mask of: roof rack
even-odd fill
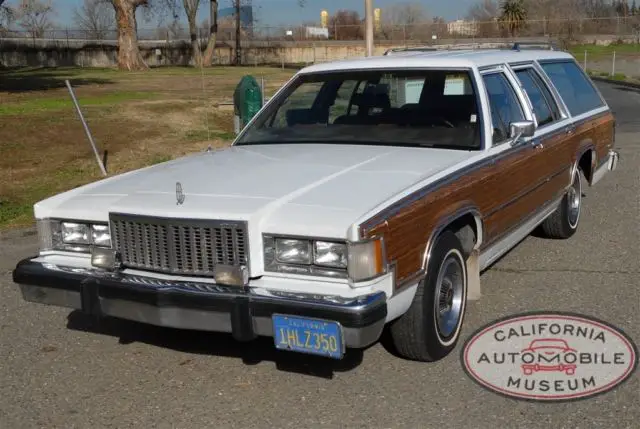
[[[433,52],[437,51],[458,50],[480,50],[493,49],[491,48],[480,48],[478,43],[468,43],[464,44],[435,45],[428,46],[396,48],[392,48],[386,51],[383,55],[388,55],[393,53],[414,52]]]
[[[407,47],[405,48],[392,48],[387,50],[383,55],[388,55],[392,53],[401,52],[430,52],[437,51],[438,49],[434,47]]]
[[[533,49],[537,49],[535,47],[546,47],[547,49],[555,51],[560,50],[555,42],[545,41],[547,42],[515,42],[512,48],[512,50],[516,51],[520,51],[522,47],[534,47]]]

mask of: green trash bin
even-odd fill
[[[263,98],[261,89],[258,83],[254,77],[248,75],[243,77],[237,86],[234,93],[234,128],[237,135],[258,112],[262,108],[263,102]]]

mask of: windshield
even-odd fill
[[[480,150],[480,128],[476,94],[469,72],[453,70],[405,70],[399,71],[379,70],[313,74],[298,76],[256,120],[237,141],[235,145],[295,143],[371,144],[395,146],[419,146],[468,150]]]

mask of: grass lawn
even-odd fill
[[[573,54],[577,56],[584,56],[585,50],[588,56],[612,57],[614,50],[618,54],[626,55],[633,54],[640,56],[640,44],[630,44],[613,44],[605,46],[606,45],[585,44],[575,45],[571,46],[569,50]]]
[[[110,69],[89,69],[73,68],[0,70],[0,229],[32,224],[32,206],[37,201],[60,192],[100,179],[101,175],[64,83],[65,78],[70,80],[101,153],[107,152],[107,169],[111,175],[172,159],[188,153],[226,145],[233,139],[233,109],[218,104],[231,102],[235,86],[244,74],[265,79],[265,96],[271,96],[294,72],[275,68],[253,68],[217,67],[202,71],[198,69],[176,67],[152,69],[146,72],[125,73]]]

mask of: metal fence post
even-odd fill
[[[587,50],[585,50],[584,55],[584,69],[586,73],[587,70]]]
[[[616,52],[614,49],[613,56],[612,67],[612,71],[611,75],[612,77],[615,76],[616,56]]]

